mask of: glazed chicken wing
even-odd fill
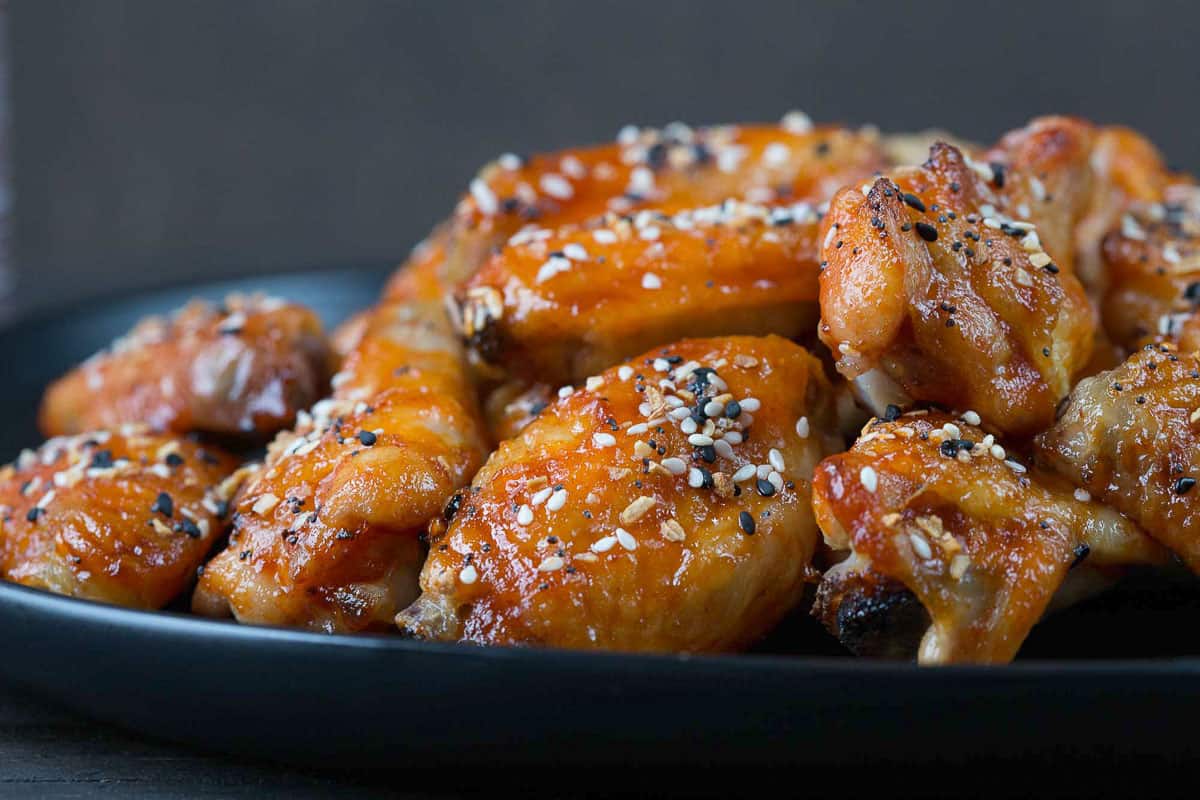
[[[778,125],[729,126],[695,129],[676,123],[661,130],[625,128],[615,143],[523,158],[508,153],[483,169],[459,204],[444,238],[446,283],[453,285],[471,276],[490,253],[531,222],[545,229],[583,222],[609,213],[626,214],[650,208],[666,213],[717,204],[731,197],[762,204],[823,201],[846,182],[858,181],[882,167],[885,159],[876,131],[852,131],[832,126],[813,126],[805,115],[792,113]]]
[[[561,384],[575,382],[650,347],[688,336],[773,333],[793,337],[814,329],[817,319],[818,257],[817,214],[809,204],[771,208],[728,200],[723,205],[666,215],[645,211],[630,217],[609,216],[593,224],[521,231],[482,267],[462,292],[462,326],[475,352],[483,361],[502,366],[507,373]]]
[[[1194,488],[1200,474],[1200,355],[1176,352],[1171,346],[1159,344],[1145,346],[1116,369],[1081,381],[1072,392],[1055,425],[1037,439],[1037,458],[1139,524],[1148,534],[1177,553],[1192,570],[1200,573],[1200,489]]]
[[[156,434],[141,426],[128,425],[112,432],[97,432],[48,440],[38,451],[24,451],[15,464],[0,469],[0,578],[62,594],[143,609],[159,609],[184,590],[223,529],[226,505],[236,485],[233,459],[215,450],[184,439]]]
[[[816,469],[812,496],[816,518],[829,546],[849,556],[825,574],[813,613],[849,647],[865,654],[917,656],[921,663],[1004,662],[1011,660],[1075,564],[1084,560],[1097,567],[1160,562],[1164,553],[1127,519],[1051,476],[1030,472],[982,429],[946,414],[916,412],[888,421],[873,420],[850,451],[826,459]]]
[[[453,492],[468,482],[485,455],[485,434],[466,375],[462,350],[441,304],[437,281],[424,271],[407,274],[392,299],[373,312],[360,341],[334,378],[335,394],[304,416],[295,430],[278,436],[266,459],[237,498],[229,547],[207,566],[193,601],[194,610],[209,615],[233,614],[239,621],[302,627],[330,632],[347,632],[390,627],[394,614],[415,596],[420,556],[419,535]]]
[[[1176,185],[1166,191],[1167,202],[1134,204],[1123,216],[1119,225],[1103,239],[1102,254],[1108,284],[1103,305],[1103,320],[1110,337],[1125,348],[1132,349],[1149,339],[1179,340],[1187,321],[1200,303],[1200,186]]]
[[[448,525],[431,528],[429,557],[421,573],[422,596],[396,619],[402,630],[418,637],[486,643],[628,650],[716,651],[742,648],[765,632],[799,601],[817,540],[809,503],[811,469],[835,445],[831,390],[818,361],[781,337],[685,340],[612,368],[555,402],[518,436],[502,444],[471,484],[447,506]]]
[[[1016,170],[979,165],[950,145],[937,144],[922,167],[899,171],[868,186],[847,188],[836,196],[824,221],[821,254],[827,265],[820,277],[821,339],[836,354],[838,371],[854,381],[861,398],[879,415],[888,404],[905,405],[915,401],[976,409],[1003,432],[1020,436],[1034,434],[1052,423],[1054,407],[1089,360],[1097,321],[1080,283],[1044,249],[1035,224],[1008,218],[1002,189],[1022,184]]]
[[[46,435],[72,434],[130,423],[145,423],[159,429],[264,438],[293,423],[297,411],[308,407],[322,395],[328,374],[329,358],[320,320],[310,309],[271,298],[230,296],[221,308],[197,300],[168,318],[152,317],[142,321],[130,333],[53,384],[45,393],[38,422]]]

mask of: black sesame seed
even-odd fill
[[[763,479],[758,479],[756,482],[756,488],[759,494],[765,497],[769,497],[775,495],[775,487],[770,481]]]
[[[202,538],[202,533],[196,523],[187,517],[183,517],[173,525],[174,532],[182,532],[192,538]]]
[[[756,527],[753,516],[748,511],[743,511],[739,513],[739,524],[741,528],[746,535],[754,535]]]
[[[36,523],[37,519],[45,512],[42,508],[35,506],[29,510],[25,517],[27,521]]]
[[[993,172],[993,182],[996,188],[1000,189],[1004,187],[1005,181],[1005,166],[998,162],[992,162],[990,165]]]
[[[113,467],[113,455],[111,450],[105,449],[95,453],[89,466],[92,469],[107,469]]]
[[[914,194],[910,193],[905,193],[901,196],[904,202],[911,207],[920,212],[925,212],[926,208],[921,199]]]
[[[446,522],[451,522],[460,509],[463,498],[461,493],[457,493],[452,496],[443,509],[443,517]]]
[[[151,513],[159,513],[168,518],[173,517],[173,501],[169,494],[165,492],[160,492],[150,508]]]
[[[362,430],[357,435],[357,437],[363,446],[373,446],[377,440],[377,436],[372,431]]]
[[[934,226],[924,222],[917,222],[914,227],[921,238],[928,242],[932,242],[937,240],[938,236],[937,230]]]
[[[740,404],[735,400],[731,400],[725,407],[725,415],[730,419],[736,419],[740,414],[742,410]]]
[[[166,464],[171,467],[176,467],[181,466],[184,462],[183,457],[176,453],[170,453],[164,459]]]
[[[713,445],[706,445],[696,448],[701,458],[707,463],[714,463],[716,459],[716,453]]]
[[[1190,491],[1196,484],[1196,479],[1189,477],[1181,477],[1175,482],[1174,491],[1176,495],[1183,495]]]
[[[1084,561],[1090,553],[1090,547],[1085,543],[1081,543],[1074,548],[1073,553],[1074,558],[1070,567],[1072,569]]]
[[[886,407],[883,419],[888,422],[894,421],[902,415],[902,411],[899,406],[892,404],[888,404]]]

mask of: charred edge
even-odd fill
[[[818,587],[812,613],[845,647],[858,656],[910,660],[915,658],[921,639],[931,623],[929,615],[913,593],[898,582],[875,574],[850,573],[843,575],[827,576]]]
[[[499,292],[489,286],[469,290],[466,296],[457,300],[463,338],[467,346],[485,363],[495,364],[503,348],[500,321],[503,316],[503,306]]]

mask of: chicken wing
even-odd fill
[[[296,412],[314,403],[324,391],[330,360],[320,321],[310,309],[271,298],[230,296],[221,308],[196,300],[169,318],[153,317],[141,321],[130,333],[50,386],[42,402],[38,425],[46,435],[72,434],[130,423],[145,423],[162,430],[265,438],[294,422]]]
[[[1151,536],[1177,553],[1192,570],[1200,573],[1200,489],[1193,489],[1200,475],[1200,354],[1176,352],[1170,345],[1159,344],[1142,347],[1118,368],[1081,381],[1072,392],[1054,426],[1036,439],[1036,458],[1135,521]]]
[[[226,505],[236,487],[234,460],[216,450],[184,439],[153,433],[143,426],[128,425],[111,432],[97,432],[48,440],[38,451],[23,451],[16,463],[0,469],[0,578],[67,595],[143,609],[160,608],[184,590],[224,527]]]
[[[450,286],[470,277],[491,252],[531,222],[545,229],[583,222],[609,213],[626,214],[651,208],[668,214],[718,203],[732,197],[763,204],[824,201],[845,183],[860,180],[883,167],[885,158],[877,132],[869,129],[853,131],[833,126],[813,126],[805,115],[791,112],[779,125],[726,126],[694,129],[677,122],[662,129],[626,127],[615,143],[523,158],[508,153],[483,169],[458,205],[445,237],[445,275]]]
[[[810,471],[821,456],[837,445],[831,389],[817,360],[781,337],[684,340],[610,369],[555,402],[515,438],[502,444],[471,484],[448,505],[449,525],[431,528],[430,554],[421,574],[422,597],[397,617],[397,624],[411,636],[482,643],[632,650],[714,651],[738,649],[757,639],[798,602],[817,541],[809,504]]]
[[[358,345],[346,358],[334,381],[334,395],[303,416],[297,428],[276,438],[264,463],[237,498],[229,547],[207,566],[192,603],[197,612],[215,616],[232,613],[239,621],[301,627],[330,632],[348,632],[389,627],[396,612],[415,597],[420,557],[419,535],[455,490],[466,484],[486,455],[485,434],[468,380],[461,346],[442,306],[438,281],[429,270],[406,272],[390,299],[372,314]]]
[[[1149,339],[1177,340],[1186,322],[1200,302],[1200,186],[1176,185],[1167,190],[1168,202],[1135,204],[1123,215],[1120,225],[1104,238],[1102,249],[1107,286],[1102,309],[1104,326],[1113,340],[1130,350]]]
[[[470,280],[461,296],[463,332],[480,359],[503,367],[506,373],[560,384],[575,382],[650,347],[690,336],[773,333],[793,337],[814,329],[818,316],[818,216],[810,204],[770,208],[729,200],[721,205],[667,215],[645,211],[629,217],[608,216],[594,224],[521,231]]]
[[[849,452],[827,458],[815,469],[813,507],[827,544],[849,557],[825,574],[813,613],[851,648],[872,654],[917,656],[921,663],[1004,662],[1011,660],[1075,564],[1086,558],[1095,567],[1161,562],[1164,553],[1125,518],[1050,475],[1031,472],[977,425],[979,416],[969,411],[960,418],[940,413],[915,412],[902,416],[893,410],[891,421],[873,420]]]
[[[1020,436],[1036,433],[1052,423],[1054,407],[1089,360],[1098,321],[1080,283],[1043,249],[1035,224],[1009,219],[1001,190],[1026,182],[1015,170],[977,164],[950,145],[937,144],[923,167],[901,170],[868,186],[847,188],[836,196],[823,222],[821,257],[827,265],[820,277],[821,339],[836,354],[838,371],[854,381],[861,398],[880,416],[888,404],[904,405],[916,401],[976,409],[1003,432]]]

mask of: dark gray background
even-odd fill
[[[443,215],[479,164],[505,150],[531,150],[610,138],[622,124],[773,119],[794,106],[818,119],[876,123],[889,130],[941,126],[984,140],[1038,113],[1058,111],[1135,124],[1150,133],[1179,165],[1200,165],[1197,5],[1184,3],[1093,2],[1089,3],[711,2],[285,2],[281,0],[78,2],[27,0],[10,4],[15,222],[16,306],[21,312],[100,293],[197,277],[398,259]]]

